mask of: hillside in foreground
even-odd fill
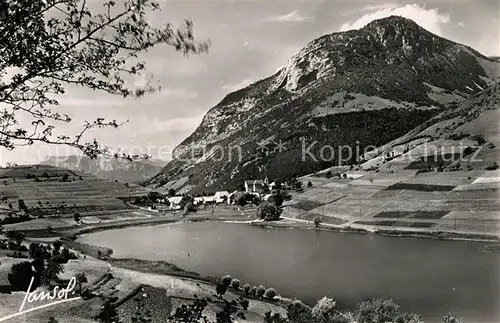
[[[18,212],[20,207],[19,200],[23,201],[33,220],[29,224],[36,224],[38,228],[46,222],[53,227],[60,225],[65,227],[69,224],[74,225],[73,214],[78,213],[88,221],[105,222],[114,216],[124,219],[138,216],[132,207],[124,203],[123,199],[127,199],[135,196],[144,195],[148,193],[145,189],[140,186],[116,181],[101,179],[89,174],[52,166],[42,165],[35,165],[31,166],[19,166],[7,168],[0,168],[0,205],[2,211],[0,215],[2,219],[9,213]]]
[[[370,145],[381,146],[400,137],[439,113],[494,84],[500,74],[500,63],[470,48],[432,34],[409,19],[395,16],[374,21],[358,30],[329,34],[312,41],[289,60],[288,64],[275,74],[228,95],[206,114],[200,126],[174,150],[174,159],[148,184],[170,188],[196,191],[238,188],[244,180],[268,177],[284,179],[307,174],[338,164],[336,159],[332,161],[302,160],[302,143],[317,143],[312,152],[317,155],[324,144],[335,147],[360,145],[361,149]]]

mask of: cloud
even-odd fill
[[[300,15],[297,10],[296,10],[287,14],[275,16],[272,16],[265,19],[265,21],[270,22],[302,22],[304,21],[311,20],[311,17],[307,17],[303,16]]]
[[[244,80],[236,84],[224,84],[220,89],[226,92],[233,92],[241,89],[246,87],[254,82],[254,80],[250,79],[244,79]]]
[[[394,15],[401,16],[411,19],[424,28],[438,35],[442,35],[442,25],[450,22],[450,16],[447,14],[440,14],[437,9],[427,9],[417,4],[395,7],[392,5],[388,4],[386,8],[381,8],[366,14],[357,20],[351,23],[345,23],[340,27],[340,31],[345,31],[353,29],[360,29],[372,21]]]

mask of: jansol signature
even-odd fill
[[[73,297],[69,298],[69,296],[75,294],[74,290],[77,282],[75,276],[70,280],[65,288],[61,288],[58,286],[54,287],[54,289],[46,292],[42,291],[37,293],[36,291],[30,292],[32,286],[34,281],[34,277],[32,277],[27,291],[18,312],[4,317],[0,318],[0,322],[2,322],[18,316],[24,314],[45,308],[59,304],[80,299],[82,297]],[[32,303],[41,301],[46,300],[52,300],[52,302],[28,309],[24,309],[27,302],[28,303]]]

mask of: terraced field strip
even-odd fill
[[[327,189],[344,189],[348,187],[349,187],[348,181],[347,180],[344,182],[340,182],[340,180],[336,181],[331,181],[321,186],[322,188]]]
[[[487,233],[491,234],[500,235],[500,221],[496,220],[470,219],[460,219],[446,218],[439,221],[433,229],[437,230],[448,231],[459,231],[477,233]]]
[[[374,221],[365,220],[361,221],[357,221],[353,223],[356,224],[362,225],[379,226],[392,227],[413,228],[429,228],[433,227],[437,223],[429,222],[412,222],[394,221],[386,220]]]
[[[407,178],[400,182],[404,183],[419,184],[434,184],[439,183],[440,185],[455,186],[469,184],[475,181],[484,171],[480,170],[473,170],[471,171],[442,172],[434,172],[424,173],[411,177]]]
[[[375,218],[388,218],[409,219],[435,220],[443,218],[449,212],[447,211],[383,211],[372,217]]]
[[[454,190],[455,191],[477,191],[500,190],[500,183],[492,182],[490,183],[485,183],[469,184],[457,186]]]
[[[464,220],[478,220],[485,221],[489,220],[500,221],[500,211],[479,211],[475,210],[473,211],[452,211],[443,217],[443,220],[466,219]]]
[[[388,190],[406,190],[427,191],[431,192],[434,191],[452,191],[457,186],[447,185],[440,185],[424,184],[402,183],[397,183],[395,184],[390,186],[385,189]]]
[[[300,219],[309,221],[313,222],[316,217],[320,216],[322,224],[323,223],[325,223],[335,225],[341,225],[346,223],[349,221],[327,215],[325,215],[319,214],[315,212],[307,212],[299,217]]]
[[[303,200],[299,202],[295,204],[294,203],[294,208],[299,209],[305,211],[309,211],[322,206],[325,204],[312,200]]]

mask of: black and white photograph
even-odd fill
[[[500,323],[500,0],[0,0],[0,323]]]

